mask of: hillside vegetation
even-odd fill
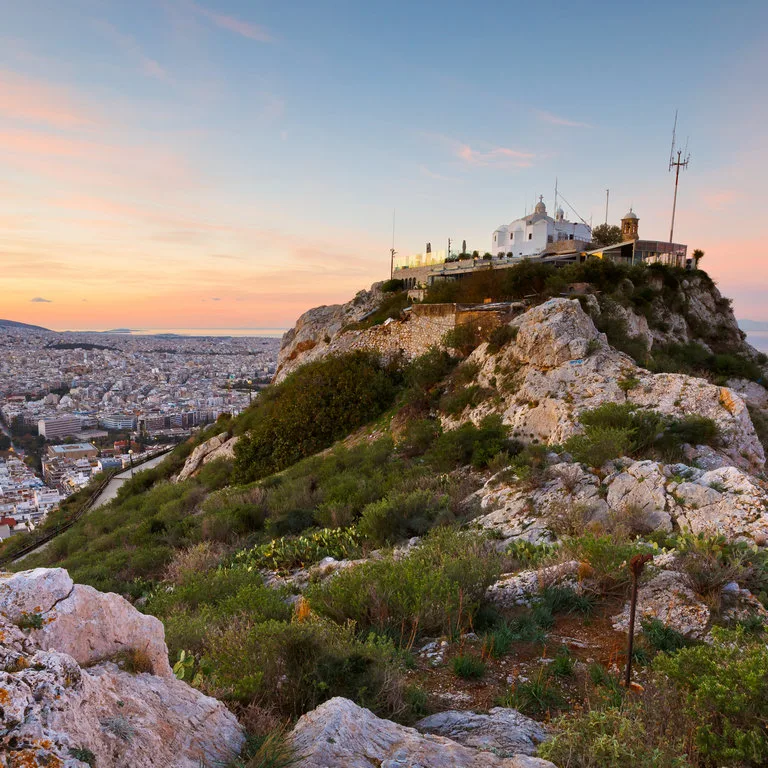
[[[540,753],[560,766],[759,766],[768,761],[768,660],[765,649],[768,596],[768,558],[757,536],[690,532],[680,521],[716,497],[730,510],[765,492],[761,479],[727,463],[755,438],[744,404],[726,409],[705,381],[683,381],[707,407],[706,415],[675,404],[640,404],[640,373],[598,339],[580,339],[587,354],[574,360],[596,372],[618,365],[625,377],[611,383],[611,401],[588,403],[571,412],[576,429],[558,446],[510,427],[517,411],[534,412],[540,403],[514,403],[524,375],[545,375],[522,359],[515,322],[484,338],[455,335],[410,363],[363,352],[314,360],[267,389],[239,418],[225,418],[156,467],[125,483],[116,500],[86,517],[18,567],[63,566],[76,581],[129,595],[139,608],[162,619],[176,675],[231,705],[249,730],[259,738],[334,696],[345,696],[383,716],[408,723],[438,709],[510,706],[556,726]],[[654,371],[694,373],[718,383],[735,376],[760,380],[762,360],[743,343],[722,303],[723,322],[709,329],[696,328],[697,309],[681,296],[717,291],[704,273],[590,262],[560,271],[530,263],[430,289],[426,302],[530,298],[539,305],[572,282],[589,282],[597,292],[579,301],[611,344]],[[632,586],[627,562],[638,553],[655,556],[642,585],[678,578],[691,602],[684,615],[706,616],[692,631],[663,614],[642,617],[635,655],[636,692],[618,685],[625,637],[615,626]],[[199,440],[222,432],[240,436],[233,460],[213,460],[184,482],[171,480]],[[643,503],[608,504],[614,489],[642,470],[631,498],[671,498],[676,506],[665,516]],[[715,457],[725,469],[706,487],[695,485],[708,468],[695,466],[692,456]],[[663,324],[673,303],[688,328],[679,345]],[[653,346],[628,333],[628,311],[646,319]],[[596,331],[576,303],[547,310]],[[406,301],[397,290],[364,323],[376,323]],[[571,391],[549,398],[564,408],[574,408]],[[735,610],[727,586],[748,590]],[[599,515],[581,499],[601,505]]]

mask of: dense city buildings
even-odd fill
[[[0,327],[0,426],[15,442],[0,464],[0,536],[34,527],[62,498],[85,486],[97,472],[122,468],[165,445],[173,444],[224,413],[238,414],[247,407],[259,387],[267,383],[274,374],[280,339],[267,337],[224,337],[146,336],[123,333],[59,333],[31,328]],[[32,452],[41,472],[31,470]]]

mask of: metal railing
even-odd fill
[[[0,556],[0,567],[16,561],[29,554],[70,528],[88,512],[109,483],[125,470],[121,469],[107,474],[72,517],[38,538],[32,543],[8,555]],[[140,464],[134,465],[134,470],[151,460],[157,457],[170,452],[172,448],[155,453]]]

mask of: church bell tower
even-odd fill
[[[630,211],[621,219],[621,232],[623,241],[634,241],[639,238],[638,231],[639,219],[630,207]]]

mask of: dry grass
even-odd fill
[[[166,567],[162,577],[166,580],[175,584],[179,584],[183,582],[185,574],[209,571],[218,565],[226,551],[224,545],[218,542],[204,541],[185,549],[178,550],[171,561]]]

